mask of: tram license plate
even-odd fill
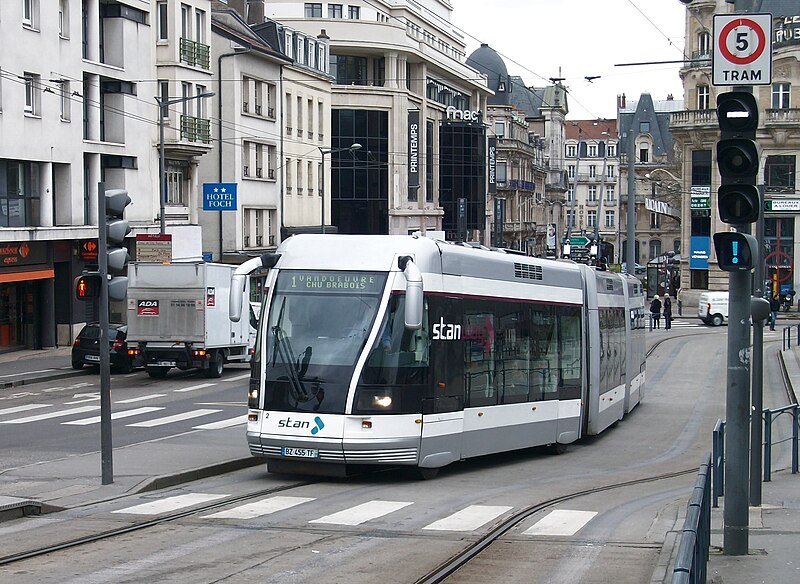
[[[98,362],[100,361],[100,357],[95,355],[86,355],[85,358],[87,361]]]
[[[158,366],[171,367],[175,367],[177,362],[173,361],[165,361],[161,360],[163,361],[159,361],[155,364]]]
[[[315,458],[319,458],[319,451],[316,449],[301,448],[287,447],[281,447],[281,455],[285,457]]]

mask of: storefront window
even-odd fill
[[[38,163],[33,163],[10,160],[0,160],[0,227],[16,227],[39,226],[40,195],[39,190],[39,167]]]

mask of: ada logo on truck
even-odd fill
[[[159,316],[159,300],[137,300],[137,316]]]

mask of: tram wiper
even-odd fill
[[[309,400],[310,396],[299,376],[295,363],[294,351],[288,338],[281,327],[277,325],[272,328],[276,348],[279,353],[288,377],[292,390],[293,396],[296,400],[304,402]]]

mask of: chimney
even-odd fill
[[[265,12],[264,0],[248,0],[247,9],[247,17],[246,22],[250,25],[255,25],[263,23],[265,20],[264,16]]]
[[[625,109],[626,105],[626,96],[624,93],[620,95],[618,95],[618,109]]]
[[[330,38],[326,33],[326,29],[321,29],[321,31],[319,35],[316,37],[319,39],[325,40],[329,40]]]
[[[673,93],[672,95],[671,93],[667,95],[667,101],[672,101],[674,100]]]

